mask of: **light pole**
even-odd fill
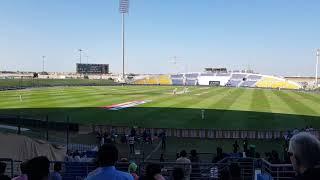
[[[124,81],[125,77],[125,63],[124,65],[125,57],[125,14],[129,13],[128,12],[129,4],[129,0],[120,0],[119,9],[120,14],[121,12],[122,18],[122,77]]]
[[[45,65],[45,60],[46,56],[42,56],[42,72],[44,72],[44,68],[45,66],[44,63]]]
[[[82,54],[81,54],[83,50],[82,49],[78,49],[79,53],[80,65],[82,63],[81,58],[82,58]]]
[[[320,49],[317,49],[316,56],[316,69],[315,84],[317,88],[318,86],[318,67],[319,63]]]

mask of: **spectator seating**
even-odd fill
[[[247,75],[248,74],[238,74],[234,73],[233,75],[232,73],[231,80],[240,80],[244,79]]]
[[[280,88],[287,89],[301,89],[304,85],[291,81],[285,79],[280,77],[264,75],[247,73],[239,73],[241,72],[233,73],[213,73],[207,72],[205,73],[191,73],[171,75],[156,75],[144,76],[140,79],[135,80],[133,84],[157,85],[179,85],[181,86],[186,85],[190,86],[199,85],[212,85],[212,84],[216,85],[234,87],[251,87],[268,88],[272,88],[276,89]]]
[[[160,85],[171,85],[172,83],[172,81],[169,75],[161,75],[160,74],[159,79],[158,81]]]
[[[213,73],[201,73],[200,76],[215,76],[215,74]]]
[[[156,76],[148,76],[148,77],[141,79],[140,79],[136,81],[135,80],[135,84],[140,84],[151,85],[155,85],[159,84],[159,78]]]
[[[256,83],[256,87],[263,88],[275,88],[292,89],[300,89],[300,86],[296,83],[290,82],[284,79],[277,78],[273,77],[263,77],[261,80]]]
[[[229,80],[226,86],[233,87],[238,87],[239,85],[242,81],[243,80]]]
[[[228,73],[217,73],[216,76],[230,76],[232,74]]]
[[[197,79],[199,75],[198,73],[192,73],[190,74],[185,74],[185,78],[190,79]]]
[[[184,85],[184,80],[182,79],[172,79],[172,85]]]
[[[134,84],[147,85],[171,85],[172,83],[171,79],[169,75],[161,75],[157,76],[148,76],[141,79],[139,79],[135,81],[134,80]]]
[[[183,78],[183,74],[178,74],[176,75],[171,75],[171,78],[174,79],[179,79]]]
[[[189,86],[193,86],[196,85],[197,81],[196,79],[186,79],[186,83],[185,84]]]
[[[247,76],[247,80],[253,80],[257,81],[261,79],[262,77],[263,76],[251,74]]]
[[[253,80],[249,80],[247,81],[243,81],[240,85],[240,87],[255,87],[255,84],[258,82]]]

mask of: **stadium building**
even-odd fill
[[[217,69],[211,68],[206,68],[206,72],[200,73],[199,72],[193,73],[184,73],[172,75],[153,75],[136,77],[134,84],[161,85],[178,85],[183,86],[185,85],[190,86],[194,86],[198,85],[203,86],[216,86],[239,87],[262,88],[283,89],[303,89],[303,84],[293,81],[287,79],[283,77],[268,75],[259,74],[241,71],[241,72],[237,71],[229,72],[224,68]]]

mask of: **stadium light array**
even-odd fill
[[[122,77],[124,81],[125,79],[125,67],[124,63],[125,59],[125,22],[124,24],[125,20],[125,14],[129,13],[128,12],[129,6],[129,0],[120,0],[119,9],[119,11],[122,15],[122,66],[123,64],[122,71]]]

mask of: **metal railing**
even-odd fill
[[[173,162],[155,162],[149,161],[151,162],[143,162],[139,164],[139,173],[140,175],[144,175],[146,170],[146,167],[150,164],[156,164],[160,166],[161,168],[161,174],[165,177],[170,178],[174,169],[177,168],[181,168],[186,174],[184,175],[191,178],[189,179],[219,179],[220,175],[220,172],[229,164],[217,163],[195,163],[185,164]]]
[[[293,166],[290,164],[272,164],[267,161],[263,159],[262,160],[262,164],[261,169],[262,173],[266,173],[273,177],[274,180],[293,179],[291,178],[295,176],[295,171],[293,170]]]

